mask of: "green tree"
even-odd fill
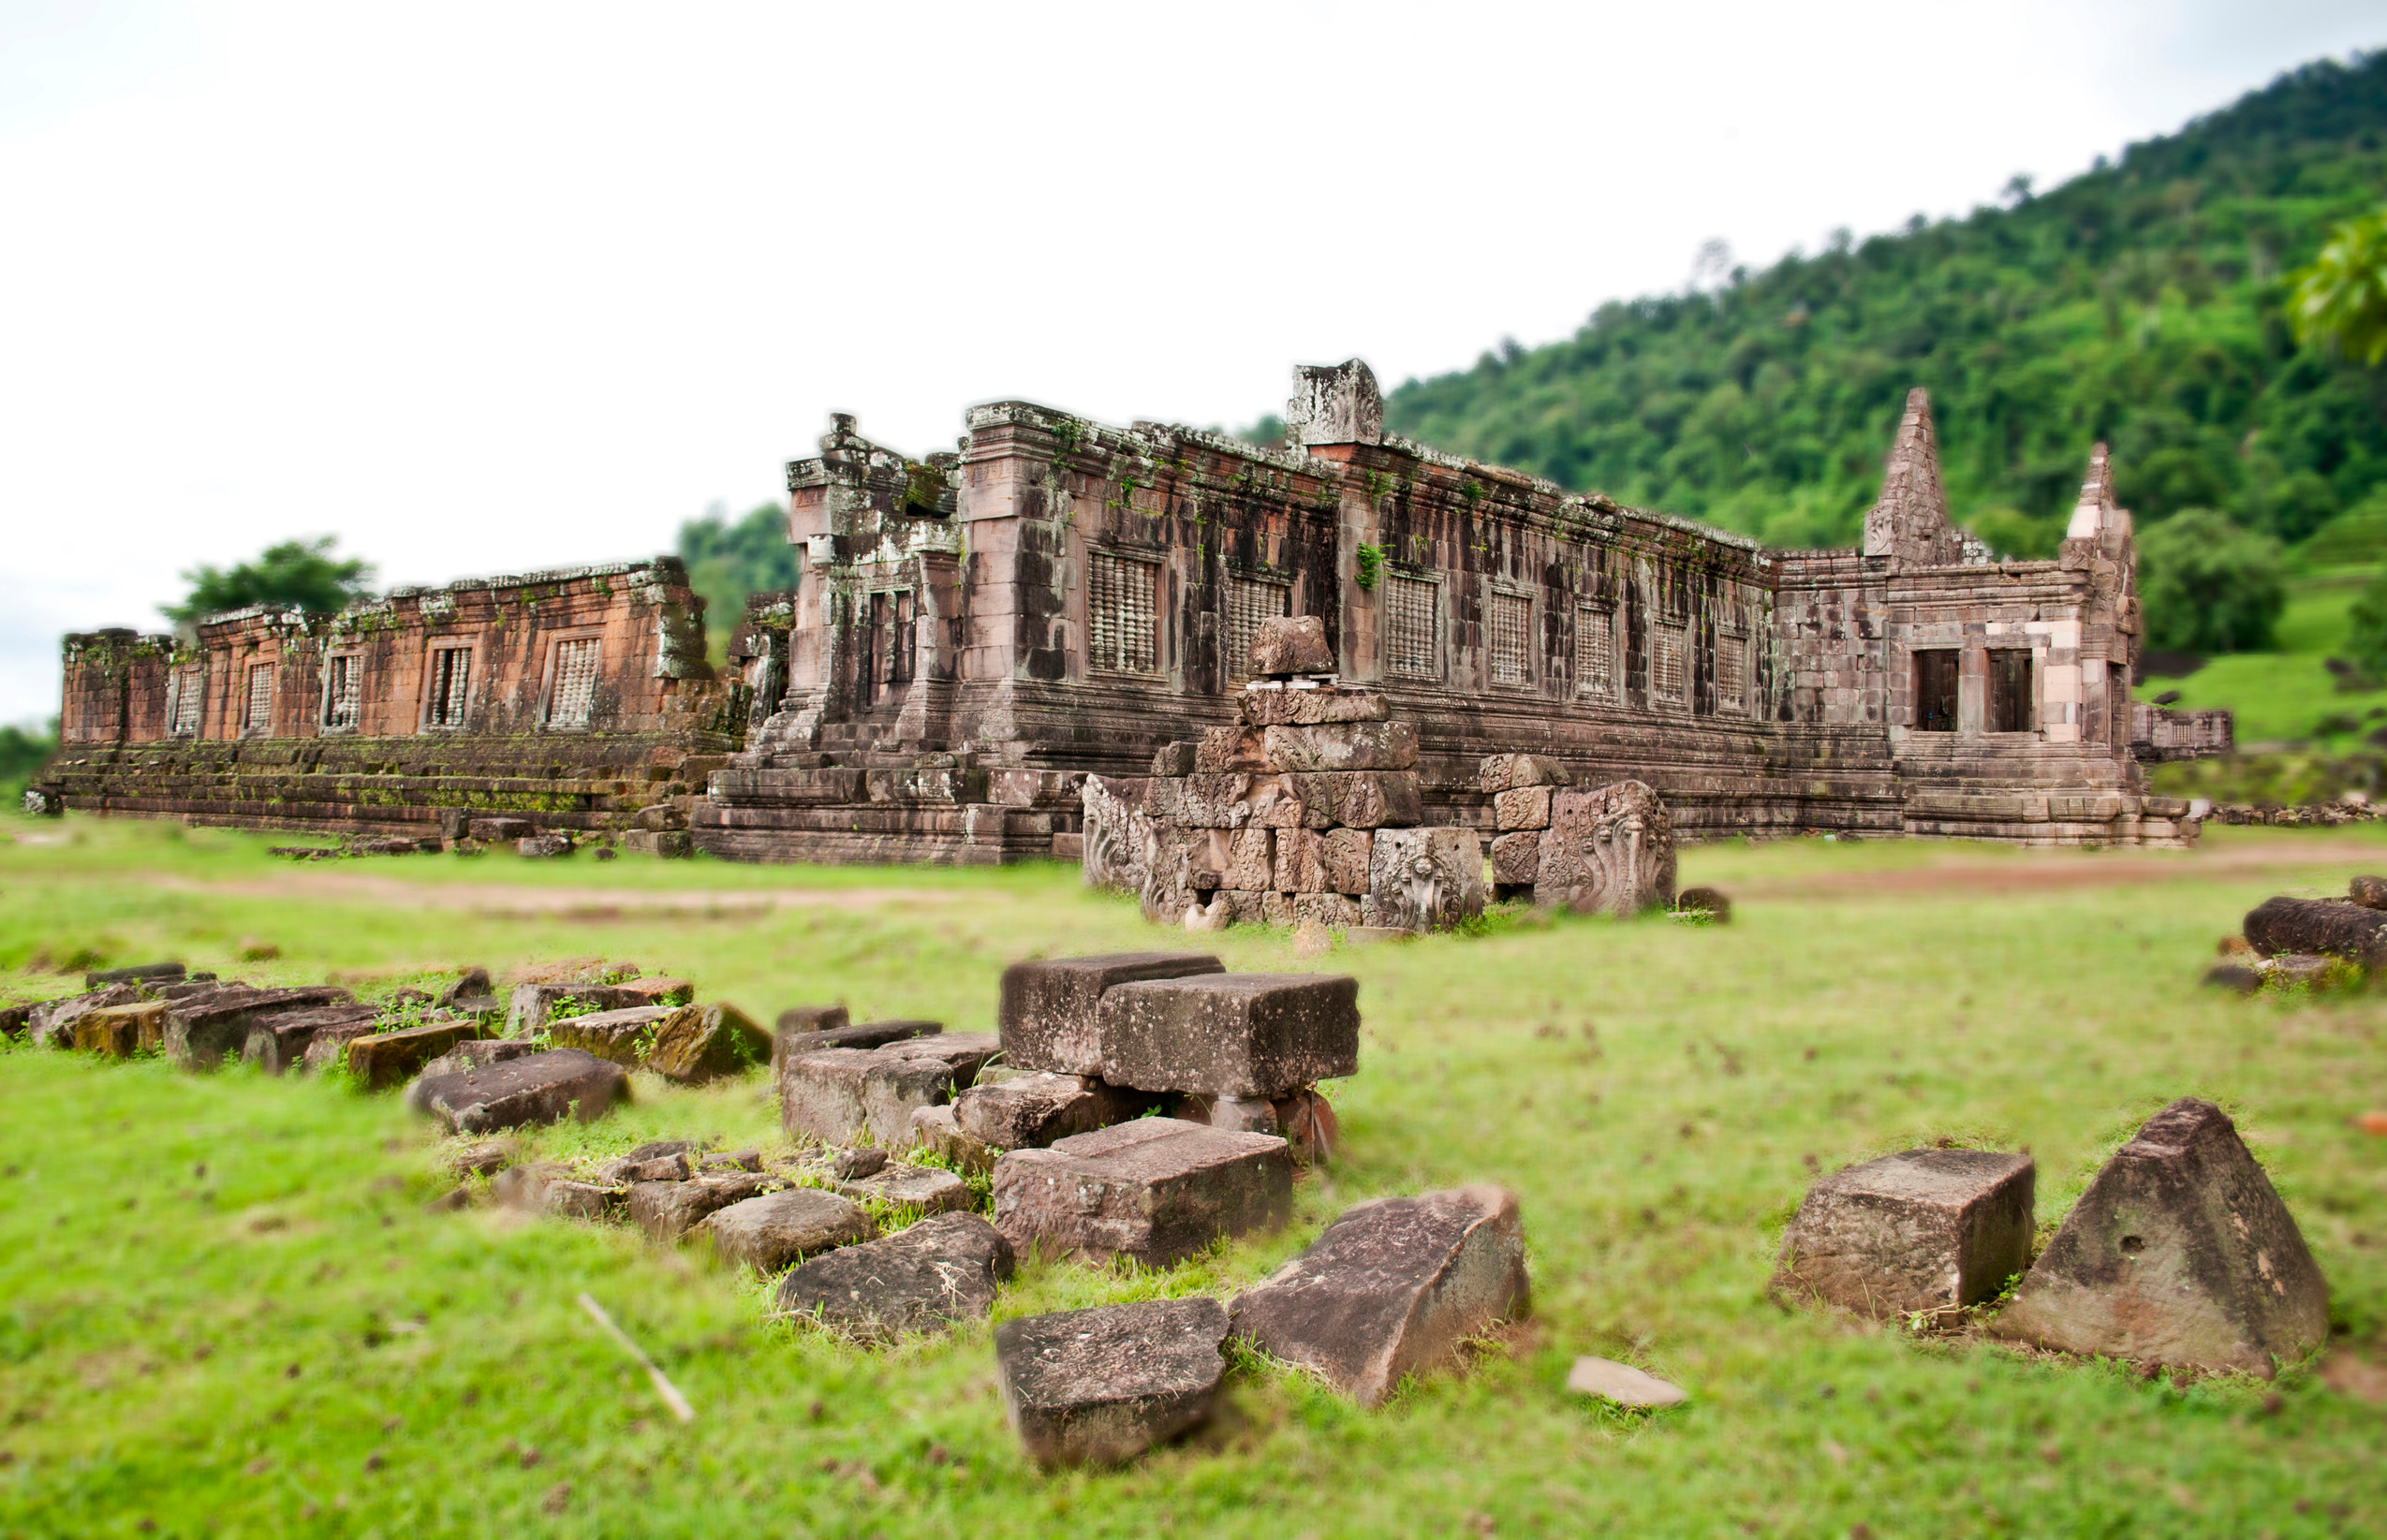
[[[729,632],[738,623],[748,594],[794,589],[802,573],[799,557],[788,537],[787,510],[775,504],[763,504],[735,521],[717,504],[701,518],[682,523],[676,549],[689,574],[691,586],[706,600],[710,649],[717,665],[723,659]]]
[[[2283,551],[2275,539],[2242,529],[2219,512],[2191,507],[2144,530],[2137,538],[2140,594],[2146,617],[2145,639],[2151,648],[2199,653],[2262,651],[2269,647],[2286,597]]]
[[[56,752],[58,745],[57,721],[53,717],[45,731],[17,725],[0,726],[0,796],[5,796],[8,807],[12,809],[36,771]]]
[[[2296,272],[2289,308],[2290,321],[2300,342],[2331,345],[2345,356],[2375,367],[2387,359],[2387,209],[2339,226],[2313,263]]]
[[[237,564],[227,570],[202,565],[181,575],[192,586],[184,603],[160,607],[163,613],[178,624],[188,625],[206,616],[258,605],[273,605],[317,614],[334,613],[369,588],[374,569],[360,558],[337,559],[332,553],[337,537],[325,535],[312,541],[289,540],[270,547],[254,561]]]

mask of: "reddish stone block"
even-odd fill
[[[1144,1118],[1059,1141],[1049,1149],[1015,1150],[997,1160],[994,1176],[995,1225],[1023,1254],[1040,1241],[1048,1252],[1098,1261],[1121,1254],[1151,1266],[1164,1266],[1206,1248],[1216,1237],[1275,1228],[1289,1213],[1292,1166],[1283,1138],[1209,1128],[1167,1118]]]

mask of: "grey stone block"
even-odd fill
[[[2034,1166],[2028,1155],[1968,1150],[1916,1149],[1844,1169],[1813,1184],[1784,1236],[1775,1287],[1788,1298],[1814,1298],[1877,1318],[1963,1307],[1994,1298],[2028,1262],[2033,1229]]]
[[[959,1093],[953,1104],[959,1128],[980,1141],[1001,1150],[1048,1146],[1057,1139],[1102,1128],[1139,1116],[1157,1104],[1156,1096],[1112,1087],[1091,1078],[1034,1072],[1007,1078],[998,1084],[980,1084]]]
[[[319,1031],[327,1027],[359,1027],[369,1033],[378,1015],[376,1006],[361,1004],[271,1014],[256,1019],[243,1043],[241,1058],[269,1074],[281,1075],[303,1065],[305,1050]]]
[[[805,1257],[874,1239],[877,1229],[866,1212],[847,1198],[814,1188],[793,1188],[736,1201],[715,1210],[695,1226],[696,1231],[711,1238],[717,1256],[768,1273],[776,1273]]]
[[[988,1034],[939,1034],[933,1036],[906,1039],[873,1050],[826,1049],[798,1056],[784,1065],[781,1089],[783,1124],[789,1134],[844,1146],[868,1141],[892,1148],[906,1148],[912,1140],[911,1115],[915,1107],[949,1103],[957,1089],[969,1085],[983,1063],[1000,1049],[999,1038]]]
[[[641,1181],[630,1185],[626,1206],[629,1219],[656,1241],[675,1241],[713,1212],[760,1195],[771,1180],[761,1174],[734,1171],[708,1174],[679,1181]]]
[[[1098,1261],[1121,1254],[1158,1267],[1199,1252],[1219,1237],[1276,1228],[1289,1213],[1292,1167],[1285,1140],[1155,1117],[1061,1140],[1050,1148],[1013,1151],[996,1161],[993,1181],[995,1223],[1022,1253],[1041,1240],[1048,1252]]]
[[[627,1073],[618,1066],[578,1050],[553,1049],[473,1070],[421,1077],[408,1089],[407,1103],[416,1110],[436,1118],[454,1133],[488,1133],[508,1128],[556,1122],[568,1115],[591,1122],[631,1096]]]
[[[1233,1330],[1274,1356],[1313,1370],[1364,1406],[1379,1405],[1405,1376],[1454,1363],[1461,1342],[1525,1308],[1529,1296],[1519,1208],[1514,1195],[1496,1186],[1480,1185],[1406,1197],[1365,1201],[1346,1210],[1298,1257],[1232,1302]]]
[[[669,1006],[641,1005],[546,1020],[544,1030],[549,1040],[554,1047],[576,1049],[628,1068],[640,1067],[662,1020],[672,1012]]]
[[[846,1248],[808,1260],[788,1274],[775,1296],[780,1312],[809,1314],[824,1325],[869,1342],[886,1342],[903,1333],[941,1330],[961,1320],[982,1319],[990,1313],[997,1283],[1014,1271],[1014,1250],[1002,1235],[976,1214],[955,1212],[927,1218],[891,1237]]]
[[[886,1165],[870,1174],[836,1182],[836,1192],[854,1201],[875,1200],[895,1207],[909,1207],[930,1214],[964,1210],[971,1207],[967,1185],[960,1176],[940,1168],[898,1162]]]
[[[1006,1062],[1017,1068],[1079,1076],[1098,1074],[1098,1005],[1104,992],[1119,984],[1225,972],[1219,958],[1203,953],[1154,951],[1023,961],[1009,966],[1002,976],[998,1012],[999,1034]]]
[[[167,1013],[162,1043],[166,1056],[180,1067],[196,1070],[211,1069],[243,1054],[250,1030],[261,1020],[278,1014],[356,1003],[346,990],[330,987],[264,990],[236,985],[173,1002]],[[100,1001],[92,997],[96,1006],[119,1004],[115,999]],[[128,1004],[132,986],[113,986],[128,991]]]
[[[1225,1370],[1221,1349],[1228,1331],[1227,1311],[1215,1299],[1198,1297],[1122,1304],[1007,1321],[995,1327],[995,1349],[1006,1412],[1028,1456],[1043,1466],[1119,1462],[1203,1422],[1210,1415]]]
[[[1993,1334],[2070,1352],[2268,1376],[2323,1343],[2329,1331],[2327,1286],[2289,1212],[2225,1113],[2208,1103],[2184,1097],[2163,1109],[2106,1163],[2026,1278],[2013,1301],[1990,1324]]]
[[[646,1058],[649,1069],[679,1084],[698,1084],[738,1074],[769,1062],[773,1039],[733,1005],[715,1004],[680,1005],[657,1024]]]
[[[1219,974],[1118,985],[1104,994],[1098,1009],[1098,1077],[1109,1084],[1150,1092],[1201,1092],[1219,1095],[1273,1097],[1311,1083],[1357,1072],[1360,1020],[1356,979],[1347,976],[1280,974]]]
[[[921,1148],[937,1155],[958,1168],[983,1174],[991,1171],[1003,1151],[962,1131],[950,1104],[916,1108],[912,1116],[915,1142]]]
[[[1251,673],[1262,676],[1334,673],[1337,666],[1333,652],[1326,638],[1322,619],[1313,615],[1271,617],[1260,621],[1249,647],[1247,661]]]

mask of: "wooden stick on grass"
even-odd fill
[[[658,1396],[682,1424],[692,1422],[694,1415],[692,1407],[658,1367],[617,1326],[603,1308],[586,1292],[578,1295],[580,1305],[616,1342],[629,1357],[645,1370]]]

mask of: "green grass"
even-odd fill
[[[2215,655],[2194,673],[2182,679],[2152,678],[2133,693],[2141,699],[2173,688],[2181,692],[2178,710],[2227,708],[2235,713],[2235,738],[2241,748],[2292,743],[2350,748],[2387,721],[2387,689],[2342,693],[2323,660],[2344,654],[2349,626],[2348,609],[2374,572],[2366,567],[2316,572],[2291,580],[2272,652]]]
[[[1945,1136],[2029,1146],[2039,1161],[2041,1223],[2058,1219],[2105,1151],[2164,1100],[2194,1093],[2232,1108],[2330,1278],[2340,1353],[2387,1354],[2387,1144],[2348,1125],[2381,1091],[2380,999],[2237,1001],[2197,987],[2216,938],[2268,892],[2332,889],[2387,853],[2369,831],[2213,830],[2199,853],[2058,855],[1914,843],[1709,845],[1684,852],[1682,877],[1735,894],[1730,927],[1565,921],[1333,954],[1363,984],[1363,1071],[1337,1090],[1348,1153],[1300,1185],[1293,1225],[1159,1273],[1033,1261],[997,1302],[999,1317],[1257,1280],[1358,1197],[1494,1180],[1522,1195],[1536,1293],[1532,1316],[1462,1372],[1432,1375],[1366,1414],[1297,1375],[1242,1360],[1214,1427],[1119,1471],[1038,1474],[1004,1428],[985,1327],[875,1355],[763,1320],[763,1287],[615,1229],[420,1209],[440,1189],[435,1142],[394,1104],[323,1083],[0,1052],[0,1534],[599,1535],[1722,1534],[2320,1535],[2387,1527],[2380,1411],[2293,1369],[2278,1384],[2143,1382],[2122,1366],[2028,1357],[1968,1340],[1929,1342],[1766,1301],[1772,1250],[1811,1172]],[[415,858],[297,868],[264,858],[258,836],[75,819],[40,829],[9,819],[0,829],[62,843],[0,846],[0,991],[60,992],[25,961],[86,946],[124,961],[161,954],[266,982],[600,954],[678,974],[759,1016],[816,999],[987,1028],[999,968],[1014,958],[1156,945],[1131,908],[1051,866],[967,873]],[[658,1134],[774,1137],[759,1078],[695,1093],[649,1084],[614,1121],[534,1143],[610,1151]],[[1651,1418],[1570,1401],[1561,1382],[1578,1353],[1629,1358],[1690,1388],[1687,1407]],[[683,1429],[572,1302],[587,1290],[661,1363],[699,1412]],[[1240,930],[1211,939],[1236,968],[1300,968],[1282,932]],[[643,905],[688,890],[801,901],[674,916]],[[243,937],[278,944],[275,962],[235,963]]]

